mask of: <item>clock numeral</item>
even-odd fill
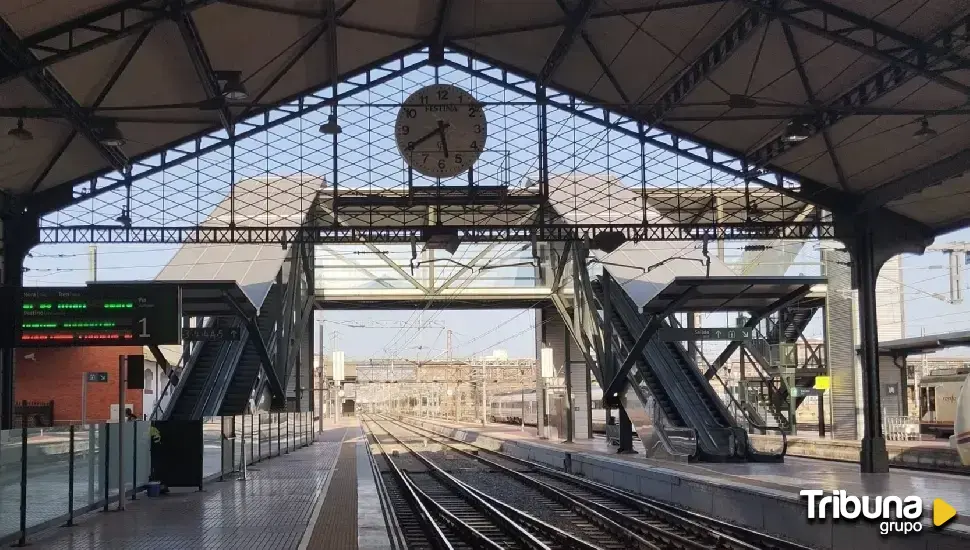
[[[410,142],[410,140],[407,145],[407,149],[409,150],[413,150],[414,148],[414,142]]]
[[[468,107],[468,117],[470,118],[474,118],[478,116],[480,109],[476,106],[473,105]]]
[[[420,98],[421,103],[424,104],[428,104],[429,100],[429,97],[426,95],[421,95]]]
[[[422,164],[426,164],[429,157],[429,154],[427,153],[423,153]]]
[[[478,141],[473,141],[470,146],[473,151],[477,151],[479,150],[479,146],[477,142]]]
[[[401,126],[399,132],[400,130],[401,135],[409,135],[410,131],[410,127],[407,125],[403,125],[404,126]]]
[[[462,157],[463,156],[459,153],[456,153],[454,159],[455,157],[455,164],[460,164],[463,162]]]
[[[416,118],[417,114],[417,113],[416,109],[412,108],[406,108],[405,111],[406,117],[410,119]]]
[[[447,101],[448,99],[448,91],[446,90],[438,90],[437,93],[438,100]]]
[[[474,133],[476,133],[477,134],[482,132],[482,128],[480,124],[476,124],[474,127]]]
[[[446,166],[445,164],[445,160],[443,159],[439,159],[437,165],[440,170],[444,170]]]

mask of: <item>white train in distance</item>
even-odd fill
[[[523,423],[530,426],[535,426],[537,422],[536,390],[526,390],[522,392],[506,392],[488,396],[489,402],[489,418],[491,422],[515,424],[519,425]],[[606,418],[602,403],[602,389],[594,388],[591,393],[592,428],[594,432],[605,432]]]
[[[967,374],[958,395],[954,423],[954,435],[951,436],[951,445],[956,448],[960,456],[962,464],[966,466],[970,466],[970,374]]]
[[[954,434],[954,425],[957,414],[959,396],[970,369],[939,369],[934,371],[929,375],[921,378],[919,388],[920,432],[942,438],[948,437]]]

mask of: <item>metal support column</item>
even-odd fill
[[[611,407],[606,403],[610,402],[605,393],[615,374],[612,317],[613,312],[611,296],[611,289],[613,282],[612,277],[604,270],[602,277],[603,309],[604,324],[603,329],[603,354],[600,370],[604,386],[602,389],[604,393],[600,400],[605,411],[604,421],[608,424],[612,413]]]
[[[21,323],[22,314],[23,262],[31,247],[38,242],[38,230],[37,219],[28,215],[15,214],[2,217],[2,240],[3,268],[0,272],[0,283],[9,288],[12,304],[2,304],[2,307],[11,307],[11,313],[9,317],[12,326],[0,327],[4,331],[12,331],[7,334],[12,341],[14,336],[13,329]],[[14,408],[15,348],[0,349],[0,429],[8,430],[13,428]]]
[[[619,443],[618,454],[637,454],[632,445],[633,428],[631,420],[622,405],[619,409]]]
[[[863,379],[864,429],[860,455],[861,469],[863,473],[889,473],[889,464],[885,441],[882,431],[881,416],[876,299],[876,281],[879,267],[875,259],[872,227],[866,222],[862,222],[856,235],[853,253],[859,298],[859,315],[861,362]]]
[[[574,390],[572,380],[572,370],[570,352],[570,344],[571,336],[564,322],[562,325],[564,348],[564,376],[566,391],[566,405],[567,411],[565,415],[566,425],[566,432],[564,442],[568,443],[572,443],[575,435],[575,420],[574,416],[575,412],[574,400],[573,396]]]

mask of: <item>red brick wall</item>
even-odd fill
[[[87,383],[87,421],[103,421],[110,418],[110,405],[118,401],[118,356],[142,354],[143,347],[77,347],[73,348],[42,348],[30,349],[22,348],[16,350],[15,399],[46,402],[54,399],[54,419],[56,424],[81,421],[82,374],[86,372],[108,372],[108,383]],[[142,390],[127,390],[125,402],[133,404],[133,413],[141,417],[143,400]]]

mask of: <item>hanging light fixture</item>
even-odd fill
[[[811,135],[811,130],[803,119],[798,118],[789,122],[786,128],[783,140],[789,143],[797,143],[808,139]]]
[[[914,132],[913,137],[916,140],[922,141],[934,138],[938,136],[938,132],[935,130],[929,127],[929,123],[927,119],[920,119],[920,128]]]
[[[116,123],[112,121],[108,121],[101,126],[99,134],[99,142],[103,145],[113,147],[118,147],[123,146],[126,142],[124,136],[118,127]]]
[[[343,131],[337,120],[337,103],[338,99],[337,76],[338,68],[336,28],[336,4],[335,0],[329,0],[328,5],[328,25],[330,30],[329,34],[330,42],[328,61],[332,90],[332,99],[331,112],[326,123],[322,124],[319,128],[320,134],[336,136]],[[336,147],[336,141],[334,141],[334,147]]]
[[[245,100],[249,97],[248,93],[241,79],[241,71],[216,71],[217,79],[222,82],[222,96],[228,100],[237,101]]]
[[[320,126],[319,129],[320,133],[328,135],[336,135],[341,133],[343,128],[338,124],[336,115],[331,113],[328,117],[328,121]]]
[[[26,129],[25,130],[23,118],[18,119],[17,126],[14,128],[8,131],[8,136],[12,137],[21,141],[31,141],[33,138],[33,133]]]

